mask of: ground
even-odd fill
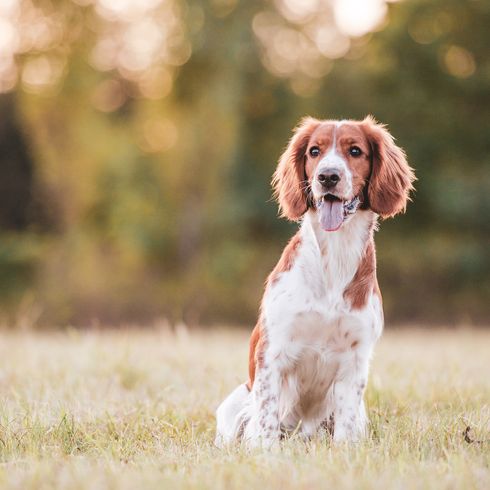
[[[453,330],[415,328],[386,331],[376,351],[367,393],[367,405],[371,423],[368,440],[354,445],[332,446],[327,440],[315,440],[308,444],[294,439],[286,441],[281,451],[248,453],[238,448],[222,451],[213,446],[215,408],[228,392],[246,379],[247,332],[239,330],[200,330],[192,333],[182,327],[173,333],[164,328],[82,332],[71,330],[56,333],[0,332],[0,489],[117,489],[208,488],[213,489],[250,488],[310,489],[315,488],[352,489],[490,488],[490,330],[459,329]]]

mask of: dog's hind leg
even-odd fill
[[[243,430],[243,426],[246,421],[244,415],[246,411],[246,407],[250,402],[250,392],[245,383],[241,384],[221,403],[216,412],[217,428],[216,432],[215,445],[219,447],[223,447],[239,440]]]

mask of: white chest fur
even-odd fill
[[[372,231],[375,216],[371,211],[357,213],[339,232],[330,233],[322,231],[313,212],[308,213],[305,217],[300,230],[301,241],[291,269],[281,273],[275,282],[267,290],[262,304],[268,335],[291,333],[290,328],[302,330],[302,338],[315,337],[319,329],[323,331],[342,317],[351,314],[351,308],[343,293],[356,274],[367,241]]]

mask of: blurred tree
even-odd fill
[[[0,300],[13,305],[27,295],[43,308],[42,322],[86,324],[97,318],[110,322],[149,321],[159,316],[196,323],[206,321],[253,322],[262,291],[262,283],[295,226],[277,219],[276,205],[270,201],[269,181],[276,162],[295,123],[306,113],[320,117],[358,118],[370,113],[389,125],[418,173],[417,193],[407,215],[384,224],[378,238],[378,252],[388,320],[419,321],[487,321],[490,288],[489,239],[489,186],[490,58],[487,30],[490,19],[489,3],[482,0],[410,0],[390,5],[386,23],[380,24],[386,9],[384,2],[359,3],[359,10],[346,17],[342,2],[195,0],[148,0],[117,2],[106,0],[19,0],[0,7],[0,82],[2,113],[17,114],[0,122],[0,168],[11,180],[2,193],[0,268],[11,271],[0,279]],[[32,226],[42,203],[45,227]]]
[[[14,101],[12,95],[5,95],[0,100],[0,111],[3,116],[0,120],[0,146],[2,150],[0,154],[0,227],[5,230],[23,230],[29,225],[32,218],[33,185],[34,177],[33,163],[28,151],[27,143],[17,120]]]

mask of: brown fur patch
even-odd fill
[[[383,218],[388,218],[405,211],[410,192],[414,189],[412,184],[415,179],[413,169],[408,165],[404,151],[395,144],[393,138],[383,125],[379,124],[371,117],[367,117],[361,124],[372,149],[372,169],[368,189],[369,207]]]
[[[312,133],[321,122],[313,118],[307,117],[303,119],[295,130],[294,134],[280,159],[272,180],[272,184],[275,196],[279,203],[281,215],[293,221],[297,220],[308,210],[307,191],[306,187],[308,184],[305,178],[305,156],[308,143]]]
[[[366,303],[370,293],[374,291],[377,284],[375,272],[376,272],[376,262],[374,242],[371,237],[367,243],[364,253],[353,279],[344,292],[344,298],[350,301],[353,309],[361,309]]]
[[[247,383],[247,388],[251,391],[254,382],[256,370],[257,367],[263,367],[264,359],[264,351],[266,344],[265,332],[260,317],[257,323],[251,334],[249,350],[249,379]]]
[[[286,246],[278,262],[273,270],[270,274],[266,282],[267,286],[274,284],[278,279],[280,274],[287,271],[291,269],[298,252],[298,249],[301,243],[301,238],[299,232],[292,237]]]

